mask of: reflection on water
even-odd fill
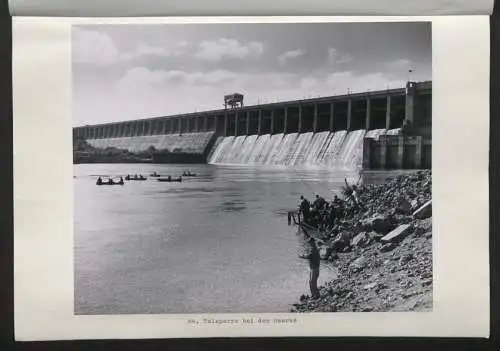
[[[308,263],[298,257],[300,247],[295,228],[287,226],[286,211],[296,208],[300,194],[312,199],[314,191],[331,197],[342,186],[344,177],[352,181],[358,179],[356,174],[329,170],[235,167],[208,165],[172,165],[124,164],[120,165],[75,165],[75,234],[75,312],[80,314],[237,312],[287,312],[300,295],[308,292]],[[158,182],[154,177],[142,182],[126,182],[124,186],[95,186],[96,176],[136,174],[148,175],[155,171],[163,175],[179,176],[186,168],[199,175],[179,183]],[[320,284],[335,273],[331,268],[323,268],[320,275]]]

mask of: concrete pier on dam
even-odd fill
[[[292,101],[222,109],[185,114],[77,127],[73,128],[73,139],[84,140],[96,149],[117,148],[137,153],[152,149],[153,162],[164,163],[181,163],[186,162],[232,164],[302,166],[350,167],[357,166],[368,169],[407,168],[430,168],[430,158],[432,114],[432,82],[408,82],[405,88],[384,90]]]

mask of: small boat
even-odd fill
[[[173,178],[169,177],[165,177],[167,178],[158,178],[157,180],[160,182],[182,182],[182,177]]]
[[[143,181],[147,180],[147,178],[141,175],[140,176],[136,176],[132,177],[129,175],[128,174],[125,178],[125,180],[130,181]]]
[[[95,184],[99,186],[106,185],[124,185],[124,183],[120,182],[113,182],[111,183],[105,182],[101,183],[97,183]]]
[[[96,185],[100,186],[103,185],[124,185],[124,183],[122,179],[121,178],[118,182],[117,180],[116,182],[111,179],[105,180],[99,179],[96,181]],[[100,180],[102,181],[99,181]]]
[[[196,173],[187,172],[183,172],[182,176],[188,177],[192,177],[196,176]]]

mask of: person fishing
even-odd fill
[[[108,184],[111,185],[115,184],[114,183],[112,179],[113,178],[109,178],[108,180]]]
[[[312,298],[316,299],[320,297],[319,290],[317,284],[319,276],[320,268],[320,253],[318,248],[313,237],[309,237],[308,243],[309,249],[309,253],[306,257],[309,262],[310,273],[309,278],[309,286]]]
[[[96,183],[98,185],[102,185],[103,181],[102,183],[102,178],[99,176]]]
[[[313,208],[319,211],[321,211],[324,207],[326,202],[325,199],[318,194],[315,195],[316,198],[314,202],[313,203]]]
[[[120,176],[120,180],[119,183],[120,185],[124,185],[124,180],[122,176]]]
[[[353,202],[354,206],[359,208],[361,204],[360,203],[358,195],[357,186],[358,185],[354,185],[350,186],[348,183],[346,178],[345,177],[345,182],[346,186],[349,191],[349,195],[348,199],[349,199]]]
[[[327,215],[327,221],[328,223],[327,228],[332,229],[339,215],[337,204],[334,199],[330,204]]]
[[[300,196],[299,211],[298,213],[299,219],[300,222],[300,216],[302,213],[303,222],[309,223],[310,219],[310,202],[302,195]]]

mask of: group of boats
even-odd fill
[[[198,174],[188,171],[184,171],[182,175],[182,177],[194,177]],[[155,171],[155,172],[149,175],[152,177],[156,177],[160,178],[161,176],[160,174]]]
[[[128,174],[124,177],[108,177],[104,181],[101,176],[97,180],[96,185],[124,185],[124,180],[129,181],[146,181],[148,177],[146,177],[141,174],[138,175],[136,174],[132,176]],[[193,173],[189,171],[184,171],[182,175],[177,177],[167,176],[162,176],[155,171],[149,176],[156,179],[160,182],[182,182],[182,177],[195,177],[197,173]]]

